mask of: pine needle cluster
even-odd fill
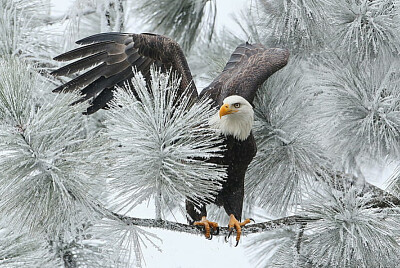
[[[259,20],[255,22],[261,39],[274,46],[283,46],[290,49],[291,53],[295,53],[303,51],[309,51],[320,48],[323,43],[323,37],[325,33],[329,32],[326,22],[325,5],[325,1],[311,0],[312,1],[298,0],[287,0],[279,1],[270,0],[266,1],[257,1],[257,12],[253,15],[259,14]],[[250,29],[255,27],[249,27]]]
[[[83,38],[89,35],[101,32],[124,32],[126,20],[125,8],[126,10],[129,1],[117,0],[98,0],[94,1],[90,0],[75,0],[69,10],[67,19],[65,34],[67,42],[65,46],[69,48],[73,47],[77,39]]]
[[[153,31],[172,37],[180,43],[184,50],[188,51],[192,46],[201,32],[206,35],[208,40],[211,40],[214,31],[216,11],[216,0],[169,0],[163,1],[153,0],[147,1],[140,1],[135,13],[144,18],[145,25],[150,25]]]
[[[83,106],[70,107],[69,105],[77,96],[71,95],[55,98],[53,102],[39,107],[34,103],[36,87],[44,85],[31,68],[22,62],[16,61],[0,61],[0,120],[0,150],[1,154],[0,163],[0,210],[1,218],[20,231],[27,230],[32,234],[44,236],[51,240],[57,237],[61,236],[67,239],[74,236],[83,219],[95,218],[98,212],[97,203],[92,194],[100,192],[94,188],[102,186],[101,174],[102,160],[102,154],[108,143],[99,137],[91,136],[83,132],[85,121],[82,114]]]
[[[246,252],[249,256],[252,261],[250,262],[256,267],[294,267],[300,267],[296,261],[295,256],[296,256],[294,247],[296,234],[293,230],[293,228],[283,228],[281,229],[273,230],[269,232],[263,233],[253,237],[245,244],[245,248]],[[260,256],[264,256],[261,259]]]
[[[303,94],[299,94],[305,86],[297,72],[302,72],[302,68],[295,63],[278,72],[269,79],[259,91],[255,103],[255,124],[253,129],[257,142],[258,151],[249,168],[246,178],[246,191],[252,196],[257,196],[258,204],[275,212],[284,212],[301,202],[302,198],[302,192],[312,184],[318,172],[322,172],[327,165],[327,160],[314,136],[314,130],[305,119],[312,108],[312,103]]]
[[[400,34],[400,3],[396,0],[336,0],[328,2],[329,17],[335,33],[332,37],[335,43],[335,46],[342,55],[344,57],[354,56],[360,60],[374,58],[383,55],[389,56],[394,55],[399,55],[400,51],[400,45],[398,41]]]
[[[62,265],[59,258],[55,258],[54,254],[50,253],[48,243],[44,240],[38,240],[37,237],[32,237],[27,233],[14,232],[5,228],[0,228],[0,266],[12,268],[25,267],[39,267],[48,268],[61,267]]]
[[[169,74],[163,74],[152,69],[151,74],[152,78],[150,90],[147,89],[145,80],[141,74],[136,74],[132,81],[137,96],[129,89],[120,90],[116,93],[105,123],[109,137],[115,141],[115,147],[119,146],[112,157],[116,163],[113,169],[114,178],[111,182],[111,186],[116,196],[112,203],[120,209],[124,208],[129,210],[150,197],[155,197],[157,202],[171,206],[177,205],[186,198],[190,198],[194,203],[213,200],[216,193],[225,175],[224,169],[206,161],[212,157],[219,157],[221,138],[208,127],[208,120],[216,111],[211,108],[210,101],[201,101],[191,105],[190,94],[185,94],[177,101],[177,93],[181,79]]]
[[[46,18],[49,7],[43,0],[18,0],[16,1],[0,0],[0,57],[2,58],[19,56],[18,57],[34,63],[51,64],[48,52],[52,50],[51,46],[51,41],[47,33],[42,29],[46,24],[43,18]]]
[[[336,153],[340,153],[345,160],[352,154],[360,154],[385,157],[386,155],[399,156],[400,108],[400,90],[399,86],[400,78],[398,61],[389,58],[371,62],[365,61],[357,65],[353,63],[345,64],[339,61],[324,59],[325,67],[321,66],[317,72],[318,82],[313,85],[315,92],[320,92],[318,100],[320,105],[317,120],[326,124],[320,129],[329,130],[324,135],[328,134],[330,147]]]
[[[358,190],[354,187],[346,188],[346,191],[335,191],[330,185],[322,186],[322,192],[316,193],[308,203],[303,206],[304,213],[307,217],[314,218],[319,220],[307,224],[305,232],[306,233],[303,254],[309,258],[308,262],[314,267],[395,267],[398,263],[399,259],[398,254],[400,247],[396,238],[399,238],[400,220],[398,216],[399,210],[390,208],[384,209],[371,207],[370,202],[370,198],[368,195],[360,196]]]

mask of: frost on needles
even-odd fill
[[[21,237],[29,237],[37,241],[38,245],[48,244],[48,248],[40,247],[48,252],[52,247],[57,252],[55,245],[65,245],[76,239],[82,230],[82,226],[100,217],[97,199],[102,191],[103,180],[101,174],[105,167],[102,155],[107,147],[107,141],[93,133],[85,132],[85,121],[81,111],[85,105],[72,106],[68,105],[78,97],[74,94],[70,94],[55,96],[52,102],[43,104],[38,103],[36,94],[41,87],[49,87],[40,78],[33,68],[18,59],[0,59],[0,167],[0,227],[6,228],[3,234],[9,232],[8,227],[12,226],[12,231],[16,234],[29,234]],[[6,252],[0,250],[0,256],[6,259],[10,257]],[[10,239],[17,236],[9,236]],[[21,242],[15,241],[16,245]]]
[[[56,96],[53,102],[37,107],[34,94],[36,87],[43,85],[29,67],[17,60],[0,61],[1,80],[0,85],[0,117],[2,121],[0,127],[1,165],[0,196],[0,209],[2,216],[7,218],[14,227],[37,232],[43,232],[54,235],[74,235],[74,226],[81,221],[81,213],[90,218],[95,215],[96,203],[92,195],[94,191],[93,187],[97,184],[102,185],[99,177],[95,175],[103,165],[97,149],[107,143],[99,137],[92,137],[84,132],[84,120],[81,114],[82,106],[72,107],[68,104],[77,97],[73,94]],[[97,164],[97,171],[93,168]]]
[[[221,139],[208,125],[208,120],[215,112],[209,100],[200,101],[192,105],[189,94],[177,95],[180,79],[173,74],[168,73],[164,74],[152,68],[150,88],[146,88],[146,83],[141,73],[136,73],[132,80],[137,96],[129,89],[121,89],[116,92],[111,107],[106,116],[105,125],[107,129],[107,134],[114,142],[115,149],[109,157],[115,160],[110,185],[114,194],[112,204],[118,208],[129,210],[150,197],[155,197],[156,203],[156,218],[160,219],[162,210],[166,208],[174,208],[188,197],[194,202],[212,201],[225,175],[225,169],[205,161],[211,157],[220,157]]]

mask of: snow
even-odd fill
[[[74,1],[70,0],[51,0],[52,8],[51,7],[51,12],[52,16],[60,16],[65,14],[65,13],[70,7]]]
[[[235,248],[232,243],[225,243],[223,237],[215,237],[210,241],[202,237],[184,233],[179,233],[171,231],[151,229],[146,228],[146,230],[155,233],[163,242],[161,246],[163,251],[161,252],[150,246],[144,249],[143,252],[146,267],[154,268],[161,267],[189,267],[194,268],[211,267],[252,267],[247,260],[243,247],[239,246]]]

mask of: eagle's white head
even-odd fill
[[[247,139],[250,134],[253,125],[254,119],[254,113],[253,109],[251,105],[247,100],[240,96],[236,95],[233,95],[228,97],[223,100],[223,104],[220,109],[210,120],[210,126],[216,129],[225,135],[231,135],[235,138],[242,141]]]

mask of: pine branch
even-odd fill
[[[111,214],[124,222],[128,225],[135,225],[143,227],[157,228],[180,232],[203,235],[202,227],[175,222],[164,220],[148,219],[144,219],[126,216],[115,213]],[[300,216],[294,215],[260,223],[250,224],[242,227],[243,233],[245,234],[258,233],[272,230],[286,226],[290,226],[298,224],[306,224],[306,223],[318,220],[317,218],[311,218]],[[228,227],[220,227],[220,230],[218,236],[227,235],[229,232]]]
[[[298,254],[300,254],[301,249],[301,245],[304,234],[304,230],[306,225],[306,223],[302,223],[299,228],[298,232],[296,236],[296,241],[297,239],[295,246],[297,255]]]
[[[369,203],[372,207],[377,208],[387,208],[395,206],[400,206],[400,199],[388,192],[370,183],[366,182],[361,192],[361,195],[366,194],[371,194],[371,200]],[[336,183],[339,181],[344,182],[348,185],[356,185],[358,180],[356,176],[337,171],[328,172],[329,177],[334,184],[335,187],[339,190],[345,190],[340,186],[344,186]],[[322,177],[322,174],[318,174],[318,175]]]
[[[153,0],[149,1],[139,0],[134,14],[144,19],[144,24],[151,26],[150,30],[159,33],[172,37],[179,43],[185,51],[189,51],[190,49],[203,33],[210,42],[214,33],[216,17],[216,1],[212,0],[203,0],[199,1],[191,0],[178,0],[159,1]]]
[[[115,219],[115,217],[122,221],[128,225],[135,225],[143,227],[158,228],[174,231],[203,235],[202,227],[175,222],[165,220],[147,219],[138,218],[121,215],[103,208],[104,210],[109,212],[103,215],[108,215],[109,218]],[[292,226],[298,224],[302,226],[302,229],[308,223],[320,220],[319,218],[295,215],[285,217],[269,221],[247,225],[242,228],[244,234],[259,233],[269,231],[287,226]],[[367,182],[361,194],[362,195],[367,193],[372,195],[371,201],[366,205],[370,205],[370,209],[377,208],[389,208],[395,206],[400,207],[400,199],[389,193]],[[333,182],[337,185],[338,180],[348,185],[353,185],[357,181],[357,177],[339,172],[331,172],[330,175]],[[227,235],[229,232],[227,227],[220,227],[219,235]],[[340,189],[337,187],[338,190],[345,190],[344,188]]]
[[[132,217],[121,215],[117,213],[113,213],[109,215],[113,215],[128,225],[134,225],[144,227],[157,228],[180,232],[203,235],[202,227],[175,222],[166,220],[146,219]],[[294,215],[269,221],[247,225],[242,228],[243,234],[248,234],[259,233],[269,231],[287,226],[292,226],[298,224],[304,226],[305,224],[320,220],[317,218],[306,217],[297,215]],[[387,200],[390,200],[393,204],[396,203],[396,207],[400,205],[400,200],[386,192],[382,190],[390,199],[383,200],[380,198],[370,202],[376,207],[385,208],[389,207]],[[228,234],[229,232],[228,227],[220,227],[219,236]],[[369,186],[376,191],[375,186]]]

